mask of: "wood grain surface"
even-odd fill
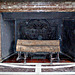
[[[56,46],[59,46],[60,44],[59,40],[17,40],[17,45],[22,45],[26,46],[35,45],[49,45],[54,46],[52,45]]]
[[[59,40],[18,40],[17,42],[16,51],[29,52],[60,52],[60,49]]]

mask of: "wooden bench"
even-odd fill
[[[52,55],[53,53],[57,53],[57,58],[59,62],[59,58],[60,46],[60,41],[58,40],[17,40],[16,51],[18,51],[18,57],[17,59],[21,58],[20,57],[20,53],[19,52],[24,52],[24,61],[26,64],[26,57],[28,52],[49,52],[50,53],[51,61],[52,64]]]

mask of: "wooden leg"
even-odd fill
[[[50,55],[51,59],[50,60],[51,63],[49,64],[52,64],[52,52]]]
[[[24,62],[26,65],[26,56],[27,54],[28,53],[24,52]]]
[[[19,61],[17,60],[21,59],[21,52],[18,52],[18,56],[16,60]]]
[[[59,51],[57,54],[58,63],[60,60],[59,55]]]

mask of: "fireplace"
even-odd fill
[[[75,13],[74,12],[4,12],[4,13],[1,13],[2,18],[1,18],[1,47],[2,49],[1,49],[1,54],[3,55],[1,57],[2,59],[5,59],[6,57],[8,57],[14,54],[14,53],[16,53],[16,43],[18,39],[24,39],[25,40],[26,39],[26,40],[58,40],[59,39],[60,41],[61,52],[65,53],[67,55],[70,56],[74,60],[75,59],[75,54],[74,54],[75,48],[74,45],[75,45],[75,42],[73,40],[75,40],[74,38],[75,37],[74,35],[75,35],[75,26],[74,25],[75,24]],[[68,31],[70,27],[71,28],[70,31]],[[68,35],[69,34],[69,32],[71,32],[71,34],[70,35]],[[69,50],[69,47],[71,43],[71,46]],[[70,43],[67,43],[67,41],[70,42]],[[72,32],[71,32],[71,29],[72,29]],[[73,37],[70,37],[70,35]],[[43,54],[45,54],[44,52]],[[72,26],[71,25],[72,25]],[[67,39],[67,40],[66,40]]]

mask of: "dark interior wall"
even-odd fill
[[[63,23],[62,20],[62,18],[55,18],[51,19],[48,19],[48,21],[50,24],[52,28],[53,31],[53,27],[57,27],[57,31],[56,32],[57,38],[55,39],[59,39],[61,36],[61,27]]]
[[[63,32],[62,37],[62,51],[66,54],[72,57],[75,62],[75,19],[69,19],[71,20],[68,19],[63,21],[63,25],[62,34]]]
[[[16,20],[14,19],[18,20],[23,19],[21,20],[26,19],[40,19],[38,18],[43,19],[51,19],[49,20],[56,19],[67,19],[65,18],[70,19],[75,19],[75,12],[4,12],[3,15],[3,19],[6,20]]]
[[[1,42],[2,40],[1,46],[2,44],[2,53],[1,51],[2,55],[2,58],[4,58],[14,52],[14,44],[13,46],[14,42],[14,22],[12,21],[6,21],[2,19],[1,30],[1,35],[2,39]]]

